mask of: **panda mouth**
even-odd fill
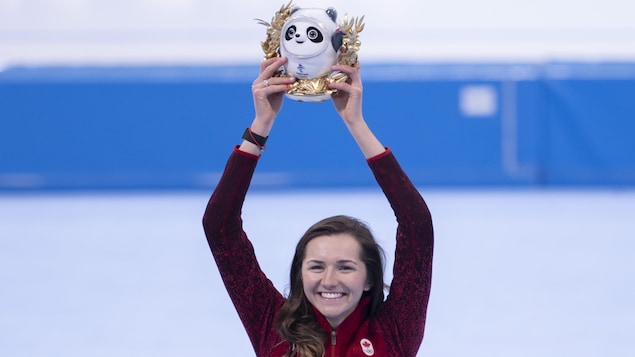
[[[301,44],[305,42],[305,41],[296,40],[296,43]]]

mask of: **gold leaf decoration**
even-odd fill
[[[287,4],[282,6],[274,15],[270,23],[260,19],[255,19],[258,23],[267,27],[267,36],[266,40],[261,42],[261,46],[265,54],[265,59],[276,57],[279,57],[280,37],[281,31],[284,24],[290,16],[293,7],[292,0]]]
[[[359,33],[362,32],[365,26],[364,21],[365,16],[358,18],[353,18],[349,21],[347,13],[345,15],[343,21],[338,24],[343,34],[343,42],[341,51],[338,59],[338,63],[356,67],[358,66],[358,54],[361,44],[359,37]]]

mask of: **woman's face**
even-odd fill
[[[330,236],[319,236],[311,240],[307,245],[304,259],[302,263],[302,277],[304,292],[310,303],[327,318],[332,327],[336,328],[355,308],[359,302],[364,291],[369,290],[371,286],[368,281],[366,267],[361,258],[361,246],[353,236],[349,234],[343,233]]]

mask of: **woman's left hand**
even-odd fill
[[[348,75],[349,79],[345,82],[334,82],[329,84],[329,88],[338,90],[331,97],[336,110],[343,120],[348,124],[363,120],[362,105],[363,88],[359,68],[339,64],[332,67],[333,70],[342,72]]]
[[[370,158],[385,152],[385,148],[372,132],[366,123],[362,111],[362,102],[363,88],[359,68],[343,65],[335,65],[332,70],[343,72],[347,74],[349,78],[346,82],[334,82],[328,85],[330,88],[338,90],[331,97],[336,110],[343,120],[346,126],[366,158]]]

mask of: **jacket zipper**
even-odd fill
[[[331,355],[332,357],[336,357],[336,332],[334,329],[331,333]]]

